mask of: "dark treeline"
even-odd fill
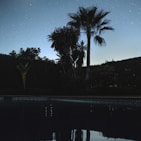
[[[114,88],[131,89],[139,89],[141,86],[141,74],[140,76],[141,69],[140,65],[141,59],[141,57],[137,57],[137,58],[128,59],[119,61],[114,61],[108,62],[104,64],[97,66],[92,67],[91,70],[91,83],[92,87],[99,87],[104,88],[102,87],[109,88]]]
[[[75,77],[70,76],[70,74],[68,73],[64,74],[62,66],[58,63],[57,64],[53,61],[48,59],[44,59],[46,60],[40,58],[40,59],[30,61],[30,66],[27,72],[26,77],[26,84],[25,89],[39,90],[40,89],[48,91],[66,90],[70,89],[71,90],[81,88],[77,85],[79,85],[78,81],[73,79]],[[14,56],[8,55],[2,55],[1,53],[0,58],[0,62],[1,66],[0,73],[0,90],[23,90],[23,84],[21,72],[18,68],[19,65],[22,61],[22,65],[25,60],[13,57]],[[77,81],[77,83],[74,82]]]
[[[56,85],[54,84],[57,83],[57,78],[59,77],[59,71],[57,70],[59,66],[58,66],[54,63],[50,61],[34,60],[31,65],[29,70],[28,71],[26,81],[26,88],[44,88],[48,86],[50,88]],[[23,89],[23,87],[21,75],[20,71],[17,69],[18,61],[17,59],[12,57],[8,55],[0,55],[1,66],[2,66],[0,70],[1,78],[1,89]],[[54,81],[55,79],[56,81]]]
[[[64,73],[63,69],[60,63],[55,63],[55,62],[48,59],[37,59],[31,61],[30,64],[29,70],[27,71],[26,78],[26,85],[25,89],[28,90],[44,90],[47,92],[56,92],[58,93],[63,91],[67,92],[71,92],[71,94],[74,94],[78,92],[83,92],[88,91],[93,93],[94,95],[97,91],[98,89],[98,94],[102,94],[105,90],[105,89],[110,90],[116,90],[118,92],[119,89],[122,90],[138,90],[140,87],[141,78],[140,73],[141,69],[140,65],[141,59],[140,57],[137,58],[129,59],[121,61],[114,61],[108,62],[104,64],[95,66],[91,66],[90,81],[85,80],[85,67],[82,67],[78,69],[76,67],[75,71],[75,75],[69,75],[73,73]],[[18,58],[16,58],[10,55],[2,55],[1,53],[0,58],[0,62],[1,66],[0,73],[0,90],[24,90],[23,85],[22,76],[20,71],[17,66],[18,66],[19,62]],[[122,91],[121,95],[124,95],[123,91]],[[112,92],[113,96],[115,93]]]

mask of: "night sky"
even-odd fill
[[[66,25],[69,20],[68,13],[73,13],[77,11],[79,6],[89,7],[92,6],[96,6],[100,9],[105,9],[103,10],[112,12],[106,17],[111,20],[110,26],[111,26],[116,30],[112,31],[106,31],[103,35],[106,41],[106,46],[102,47],[96,46],[93,42],[92,38],[91,51],[91,65],[105,63],[105,61],[119,60],[137,57],[141,56],[141,0],[0,0],[0,53],[4,54],[8,54],[13,50],[18,52],[20,48],[35,47],[40,47],[41,51],[40,55],[41,57],[45,56],[50,59],[56,59],[56,52],[50,48],[51,42],[48,41],[47,36],[53,32],[55,28],[62,27]],[[86,40],[85,35],[81,35],[81,39],[84,39],[86,45]]]

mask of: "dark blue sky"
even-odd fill
[[[119,60],[141,56],[141,0],[0,0],[0,53],[7,54],[13,50],[19,51],[20,48],[35,47],[41,47],[41,57],[45,56],[50,59],[56,59],[56,53],[50,48],[51,42],[47,41],[47,36],[52,32],[53,32],[55,28],[65,26],[69,20],[68,13],[73,13],[77,11],[79,6],[89,7],[93,5],[98,7],[99,9],[103,9],[106,11],[111,11],[111,13],[106,17],[111,20],[110,24],[116,31],[108,31],[103,34],[107,44],[102,48],[94,44],[92,39],[91,52],[91,64],[100,64],[106,61]],[[80,37],[86,41],[85,36],[83,35]]]

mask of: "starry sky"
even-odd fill
[[[26,49],[28,47],[40,47],[41,51],[40,56],[43,57],[45,56],[50,59],[57,59],[56,52],[50,47],[52,43],[48,41],[47,36],[53,32],[56,28],[65,26],[70,19],[69,18],[68,13],[73,13],[77,12],[79,6],[88,7],[92,6],[96,6],[100,9],[112,12],[106,18],[111,20],[110,26],[111,26],[116,30],[112,31],[106,31],[103,35],[106,41],[106,46],[100,47],[95,45],[92,38],[91,45],[91,65],[99,64],[114,60],[115,61],[131,58],[137,57],[141,57],[141,0],[0,0],[0,53],[4,54],[8,54],[13,50],[19,53],[19,49],[22,48]],[[80,38],[84,40],[86,45],[86,36],[82,34]]]

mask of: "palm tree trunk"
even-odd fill
[[[86,76],[86,80],[89,80],[90,74],[90,41],[91,37],[89,33],[87,35],[87,63]]]
[[[90,39],[91,39],[90,35],[87,35],[87,67],[91,66],[90,65]]]
[[[86,134],[86,141],[90,141],[90,131],[91,130],[87,129]]]

